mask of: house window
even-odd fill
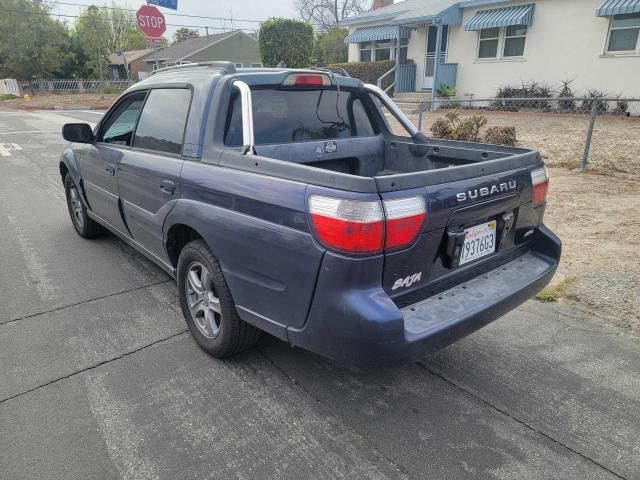
[[[371,43],[369,42],[363,42],[359,44],[360,54],[359,56],[360,62],[370,62],[371,60]]]
[[[391,56],[391,40],[385,40],[383,41],[379,41],[375,42],[375,61],[381,61],[390,60]]]
[[[500,27],[482,29],[479,31],[478,52],[478,59],[506,59],[523,57],[525,46],[527,30],[527,26],[523,25],[517,25],[500,28]]]
[[[251,68],[261,68],[264,66],[260,63],[251,63]]]
[[[496,58],[497,56],[500,32],[500,28],[488,28],[486,29],[481,29],[479,33],[479,43],[478,58],[484,59],[487,58]]]
[[[243,64],[241,63],[234,63],[235,67],[238,68],[243,68]]]
[[[637,52],[640,48],[638,40],[640,35],[640,13],[628,14],[614,15],[611,21],[607,45],[607,52],[615,53],[620,52]]]
[[[503,53],[503,57],[522,57],[524,53],[525,42],[527,30],[527,26],[510,26],[505,28],[505,36]]]
[[[406,62],[408,58],[408,38],[404,38],[400,40],[400,61],[402,62]]]

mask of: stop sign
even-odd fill
[[[148,37],[158,38],[162,36],[166,30],[165,18],[161,12],[156,7],[148,5],[144,5],[137,11],[136,15],[137,23],[141,31]]]

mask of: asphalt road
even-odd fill
[[[172,281],[156,267],[111,235],[91,242],[77,237],[69,221],[57,165],[63,142],[59,135],[61,124],[76,119],[95,122],[101,115],[96,112],[0,112],[0,479],[67,479],[292,478],[577,479],[640,478],[640,343],[586,315],[562,306],[531,302],[466,339],[411,366],[393,370],[365,372],[336,364],[266,336],[254,350],[228,361],[215,360],[202,353],[185,330]]]

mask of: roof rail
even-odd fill
[[[171,71],[179,70],[197,67],[207,67],[218,68],[222,70],[227,74],[232,74],[236,73],[236,69],[234,64],[230,62],[226,61],[210,61],[206,62],[201,62],[185,63],[168,67],[164,67],[153,71],[148,75],[156,75],[165,73]]]

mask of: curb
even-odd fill
[[[85,105],[59,106],[55,106],[47,105],[43,106],[31,105],[22,105],[17,108],[23,110],[31,111],[36,110],[81,110],[108,110],[110,107],[110,105],[93,105],[89,106]]]

